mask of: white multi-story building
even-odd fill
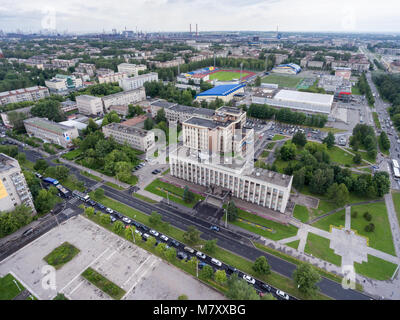
[[[143,130],[138,128],[124,125],[117,123],[111,123],[101,128],[106,138],[112,136],[118,144],[122,144],[126,143],[133,148],[140,150],[145,152],[154,147],[155,143],[155,137],[154,132],[150,131]]]
[[[165,112],[166,118],[169,122],[177,122],[182,123],[189,119],[193,117],[197,117],[209,119],[212,119],[216,111],[212,109],[203,108],[199,108],[181,105],[176,104],[168,108],[165,108]]]
[[[6,212],[13,211],[15,207],[22,204],[27,206],[31,208],[33,213],[37,213],[36,212],[33,202],[33,199],[20,166],[17,160],[8,156],[4,154],[0,153],[0,212]]]
[[[76,128],[63,125],[49,120],[45,118],[34,117],[23,121],[27,134],[31,136],[39,138],[45,141],[59,145],[65,148],[72,146],[72,140],[79,136],[78,132]]]
[[[133,77],[120,79],[119,82],[119,86],[123,88],[124,92],[125,91],[136,89],[144,86],[144,83],[154,81],[158,81],[158,73],[152,72],[153,73],[148,73]]]
[[[147,66],[143,65],[139,65],[126,63],[122,63],[117,66],[118,68],[118,72],[123,72],[127,74],[129,76],[137,76],[139,71],[143,71],[147,69]]]
[[[146,99],[146,96],[144,87],[141,87],[136,89],[127,91],[120,92],[106,96],[102,97],[103,104],[106,111],[106,112],[110,112],[109,111],[110,106],[115,105],[125,105],[134,104],[138,102],[142,101]]]
[[[87,95],[78,95],[80,96],[76,96],[76,100],[79,113],[81,113],[87,115],[100,115],[104,114],[103,109],[103,103],[101,98],[93,96]]]
[[[48,88],[39,86],[35,86],[33,87],[25,88],[8,91],[0,92],[0,105],[5,105],[10,103],[14,103],[26,101],[36,101],[50,96]]]
[[[123,72],[113,73],[115,72],[103,75],[99,75],[98,77],[98,81],[100,84],[105,83],[109,83],[120,82],[122,79],[127,78],[127,73]]]
[[[289,199],[293,177],[262,169],[255,169],[253,161],[254,155],[247,145],[254,145],[254,130],[245,130],[246,113],[238,109],[229,107],[223,107],[216,110],[216,114],[213,120],[193,117],[183,123],[183,145],[169,154],[170,174],[181,179],[204,186],[217,186],[230,192],[233,197],[243,200],[284,213]],[[221,156],[221,152],[231,154],[232,150],[242,156],[238,158]]]

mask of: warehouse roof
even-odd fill
[[[208,90],[198,94],[197,96],[226,96],[246,86],[244,85],[246,84],[235,84],[231,85],[224,85],[216,86]]]
[[[281,90],[274,96],[274,100],[291,102],[298,103],[302,103],[315,105],[332,106],[334,95],[305,92],[290,90]]]

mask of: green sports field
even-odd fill
[[[240,78],[240,74],[241,73],[237,72],[220,71],[209,75],[209,79],[212,80],[226,81],[230,81],[234,79],[238,79]],[[242,78],[243,78],[250,74],[244,71],[242,73]]]
[[[285,76],[273,74],[271,74],[267,76],[263,78],[262,77],[262,82],[265,83],[269,83],[278,84],[279,87],[283,87],[294,88],[303,80],[303,78],[290,76]]]

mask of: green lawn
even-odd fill
[[[400,226],[400,192],[392,192],[392,195],[393,201],[397,215],[398,221]]]
[[[352,94],[355,95],[361,95],[361,94],[358,87],[356,86],[352,86],[352,87],[351,91],[352,89]]]
[[[59,293],[52,299],[55,300],[68,300],[70,299],[66,298],[64,294],[60,293]]]
[[[132,196],[136,198],[140,199],[149,203],[155,204],[153,203],[158,203],[157,201],[142,195],[137,193],[133,193]]]
[[[80,185],[76,182],[74,182],[79,180],[75,180],[71,179],[71,175],[69,175],[67,179],[62,181],[62,185],[66,187],[71,190],[77,190],[81,192],[83,192],[85,189],[84,185]]]
[[[101,178],[89,173],[86,171],[82,171],[84,170],[80,171],[80,174],[90,178],[94,180],[99,182],[103,180]]]
[[[237,226],[260,235],[267,238],[274,240],[278,240],[290,237],[296,235],[298,230],[295,226],[289,225],[284,225],[261,217],[255,214],[250,213],[240,209],[239,210],[238,218],[247,220],[249,222],[237,220],[231,223]],[[248,222],[254,223],[261,226],[266,227],[271,229],[271,231],[266,230],[254,225],[248,223]]]
[[[234,79],[239,79],[240,77],[240,73],[238,72],[220,71],[209,75],[209,79],[212,80],[217,79],[215,80],[224,81],[230,81]],[[250,74],[245,71],[243,71],[242,74],[242,78],[246,77],[246,76]]]
[[[269,142],[266,149],[271,150],[273,149],[276,143],[277,142],[271,142],[270,144]]]
[[[158,195],[162,197],[167,198],[167,190],[168,192],[168,196],[171,201],[175,202],[188,207],[191,208],[200,200],[205,198],[195,193],[194,194],[194,199],[191,203],[187,203],[182,199],[184,191],[184,185],[180,188],[174,185],[160,181],[159,179],[155,179],[152,183],[145,187],[145,190]]]
[[[383,202],[364,205],[352,206],[351,208],[351,212],[358,211],[357,219],[352,217],[351,222],[351,227],[353,230],[357,230],[358,234],[367,237],[369,240],[369,246],[376,249],[387,253],[395,256],[395,251],[393,243],[392,236],[385,203]],[[372,232],[367,232],[364,230],[365,226],[370,223],[374,223],[376,229]],[[372,215],[372,219],[369,223],[363,216],[364,212],[368,211]]]
[[[265,150],[261,153],[261,157],[263,158],[267,158],[269,155],[269,151]]]
[[[374,159],[368,156],[368,155],[366,151],[357,151],[361,156],[364,161],[368,161],[372,163],[376,163],[376,159]],[[354,151],[350,148],[344,148],[347,150],[353,153],[355,153],[355,151]],[[363,164],[366,165],[367,165],[367,163]]]
[[[287,138],[286,136],[278,134],[275,134],[273,138],[272,137],[272,141],[276,141],[281,140]]]
[[[8,274],[1,278],[0,279],[0,300],[11,300],[15,297],[21,292],[25,290],[24,286],[10,274]],[[17,286],[15,283],[15,281],[19,285]],[[18,287],[19,286],[20,290]]]
[[[59,269],[65,264],[74,258],[80,251],[80,250],[75,247],[71,244],[67,242],[65,242],[62,244],[53,250],[53,251],[43,258],[48,264],[53,266],[55,269]]]
[[[329,248],[330,240],[325,238],[309,232],[308,234],[307,241],[305,248],[305,252],[326,261],[341,267],[341,256],[335,254],[333,249]]]
[[[387,261],[374,256],[368,254],[368,261],[361,264],[355,262],[354,265],[356,273],[360,274],[373,279],[380,280],[390,280],[393,274],[397,267],[397,265]]]
[[[373,112],[373,117],[375,125],[377,129],[381,129],[381,127],[378,116],[377,112]]]
[[[79,157],[82,152],[80,149],[77,149],[73,150],[69,152],[62,155],[62,157],[66,159],[66,160],[70,160],[71,161]]]
[[[274,74],[270,74],[262,79],[262,83],[271,83],[278,84],[279,87],[283,87],[294,88],[303,80],[303,78],[287,76],[278,75]]]
[[[296,240],[288,243],[286,243],[286,245],[295,249],[297,249],[299,244],[300,240]]]
[[[126,292],[115,284],[93,269],[89,267],[89,268],[85,270],[82,274],[82,276],[94,285],[114,299],[119,300],[123,297]]]
[[[293,216],[302,222],[305,223],[309,220],[309,214],[308,209],[304,206],[296,204],[294,209]]]
[[[340,211],[330,215],[313,223],[312,226],[319,228],[326,231],[330,231],[330,225],[338,227],[346,225],[345,224],[345,211],[344,209]]]
[[[118,190],[125,190],[125,188],[119,186],[111,182],[105,182],[105,186],[106,185]]]

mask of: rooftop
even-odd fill
[[[152,103],[151,104],[151,105],[164,108],[169,108],[175,105],[178,105],[175,103],[168,102],[164,100],[158,100]]]
[[[14,167],[13,164],[13,163],[17,162],[17,160],[6,155],[2,153],[0,153],[0,172],[8,171],[10,169]]]
[[[144,137],[149,134],[149,132],[145,130],[139,129],[135,127],[131,127],[126,125],[124,125],[117,123],[111,123],[107,125],[102,128],[105,128],[116,131],[125,133],[142,137]]]
[[[208,90],[198,94],[197,96],[226,96],[246,86],[245,84],[230,84],[228,85],[224,85],[216,86]]]
[[[184,120],[184,124],[189,124],[204,127],[206,127],[210,129],[214,129],[218,127],[226,127],[232,122],[228,121],[224,122],[219,122],[209,119],[197,117],[193,117],[189,119],[185,121]]]
[[[119,124],[126,126],[134,126],[138,124],[139,123],[144,122],[147,118],[147,116],[145,115],[140,115],[127,120]]]
[[[293,102],[317,105],[331,106],[333,102],[333,95],[305,92],[290,90],[281,90],[274,96],[274,100],[283,101]]]
[[[171,110],[177,112],[193,113],[194,115],[199,114],[209,116],[213,116],[215,112],[214,110],[205,108],[199,108],[181,105],[177,105],[170,106],[169,110]]]
[[[65,131],[73,129],[71,127],[58,123],[49,120],[45,118],[34,117],[34,118],[27,119],[23,121],[23,122],[36,127],[40,127],[40,128],[54,132],[59,134],[63,134]]]

